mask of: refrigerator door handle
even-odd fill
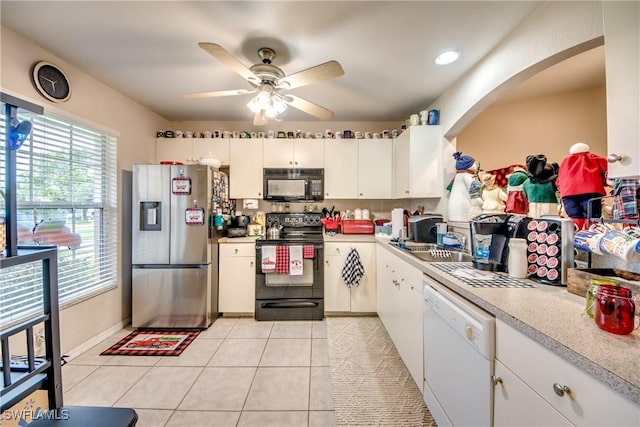
[[[140,264],[131,266],[135,269],[206,269],[210,264],[197,264],[187,265],[165,264]]]

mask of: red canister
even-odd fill
[[[609,332],[622,335],[631,333],[634,329],[635,306],[630,289],[621,286],[603,285],[599,285],[594,300],[594,322],[602,329]]]

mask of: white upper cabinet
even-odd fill
[[[262,199],[263,183],[263,152],[261,139],[238,139],[232,138],[229,145],[230,151],[230,166],[229,181],[230,197],[239,199],[250,198]]]
[[[441,126],[411,126],[393,141],[393,198],[419,198],[442,197],[443,193],[443,176],[442,155],[444,144]]]
[[[366,199],[387,199],[391,198],[392,192],[392,139],[359,139],[358,144],[358,193],[357,198]]]
[[[172,161],[181,162],[187,164],[197,164],[199,159],[203,156],[210,154],[221,161],[222,165],[229,165],[229,138],[156,138],[156,163],[163,161]]]
[[[263,139],[263,159],[265,168],[324,168],[324,141],[317,139]]]
[[[358,195],[358,166],[357,164],[359,140],[353,139],[325,139],[324,146],[326,162],[325,171],[325,198],[334,199],[356,199]]]
[[[614,159],[619,156],[620,160],[610,163],[608,176],[612,178],[631,177],[640,177],[640,13],[640,3],[636,1],[623,2],[619,1],[612,2],[602,2],[604,23],[606,79],[608,153]]]

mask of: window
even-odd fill
[[[17,202],[18,245],[53,244],[58,246],[58,271],[60,305],[84,298],[98,291],[115,286],[117,271],[117,229],[116,138],[63,119],[47,116],[33,115],[22,117],[18,120],[32,120],[33,130],[16,154],[17,160],[16,194]],[[18,321],[38,311],[41,305],[42,279],[39,265],[26,265],[0,270],[0,324],[4,325]],[[5,188],[4,150],[0,151],[1,172],[0,188]],[[2,141],[5,141],[4,115],[2,111]],[[4,216],[4,203],[1,204],[0,216]]]

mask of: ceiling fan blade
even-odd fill
[[[190,93],[182,94],[182,97],[187,98],[204,98],[219,97],[241,95],[250,94],[256,92],[256,90],[249,90],[239,89],[237,90],[216,91],[210,92],[206,92]]]
[[[284,89],[290,89],[307,85],[321,81],[335,78],[343,75],[344,71],[340,64],[336,61],[328,61],[328,62],[306,69],[282,78],[278,80],[278,86]]]
[[[208,53],[222,62],[229,67],[235,72],[247,80],[258,85],[262,80],[254,74],[251,70],[242,63],[228,51],[218,44],[206,42],[200,42],[198,45]]]
[[[265,115],[264,110],[260,110],[259,112],[255,114],[253,122],[253,125],[258,126],[265,125],[269,122]]]
[[[318,118],[324,120],[328,120],[332,118],[334,114],[333,112],[325,108],[306,100],[299,97],[292,95],[288,94],[284,96],[285,101],[290,105],[300,110]]]

